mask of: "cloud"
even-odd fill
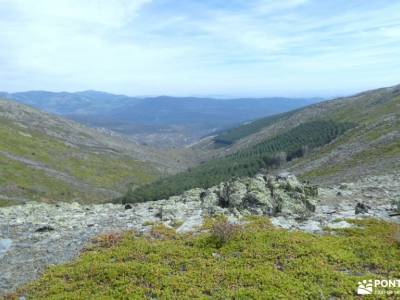
[[[13,9],[19,13],[19,17],[28,23],[37,22],[44,24],[50,24],[55,23],[61,24],[69,21],[71,25],[78,23],[97,25],[101,25],[109,27],[120,27],[133,16],[146,4],[151,2],[151,0],[115,0],[111,1],[103,0],[87,0],[85,1],[73,0],[4,0],[0,2],[1,6],[9,9]]]
[[[86,1],[70,0],[0,0],[0,39],[2,43],[0,54],[0,89],[9,90],[43,89],[58,90],[98,89],[131,94],[198,94],[265,95],[279,94],[314,95],[327,95],[336,86],[335,93],[346,93],[361,89],[396,83],[397,77],[400,28],[397,13],[400,8],[400,3],[393,1],[332,0],[328,1],[304,0],[234,0],[230,1],[208,0],[201,1],[189,0],[182,1],[164,0],[90,0]]]

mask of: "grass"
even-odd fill
[[[386,135],[393,134],[400,130],[400,116],[399,111],[400,97],[388,98],[382,94],[379,98],[367,99],[362,110],[359,109],[361,103],[356,103],[334,113],[332,117],[337,120],[355,120],[361,124],[359,126],[350,130],[333,142],[317,151],[310,157],[303,160],[300,164],[305,166],[312,161],[320,158],[341,147],[347,147],[349,143],[359,142],[365,144],[376,144],[367,149],[352,155],[339,163],[327,163],[305,173],[301,174],[302,178],[307,180],[318,177],[333,176],[344,173],[348,170],[357,166],[366,165],[377,162],[381,160],[391,159],[400,156],[400,142],[393,139],[382,142],[377,141]],[[378,100],[382,102],[380,106],[374,106]]]
[[[5,207],[10,206],[14,204],[14,201],[13,201],[6,199],[0,199],[0,208],[3,207]]]
[[[62,141],[39,132],[20,128],[5,120],[0,120],[0,150],[18,157],[39,163],[47,168],[61,172],[70,176],[76,181],[84,183],[95,188],[105,188],[115,191],[126,192],[128,183],[136,185],[149,183],[159,177],[157,171],[146,164],[120,154],[102,154],[92,151],[66,145]],[[42,170],[30,167],[24,163],[0,155],[0,189],[9,189],[12,185],[21,196],[35,200],[48,199],[55,201],[77,200],[83,202],[92,202],[101,201],[102,196],[94,192],[77,188],[61,178],[50,175]]]
[[[309,179],[315,177],[319,177],[332,175],[340,173],[367,162],[370,163],[394,157],[400,157],[400,141],[395,141],[375,148],[371,147],[364,151],[358,153],[354,155],[347,160],[342,162],[329,165],[325,165],[322,167],[312,170],[301,175],[302,179]]]
[[[173,229],[168,229],[160,225],[153,228],[150,235],[137,235],[127,232],[122,238],[106,237],[106,241],[118,241],[100,246],[94,246],[84,253],[74,262],[66,265],[52,267],[38,280],[30,284],[8,298],[13,300],[22,295],[29,299],[328,299],[332,298],[345,299],[357,298],[356,293],[357,282],[363,279],[400,278],[400,246],[394,237],[400,226],[371,219],[351,222],[358,226],[348,229],[333,230],[322,236],[274,228],[266,218],[254,218],[235,235],[221,246],[213,234],[207,232],[196,235],[177,235]]]

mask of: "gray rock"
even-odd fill
[[[338,221],[340,222],[336,222],[328,224],[327,227],[333,229],[341,229],[353,227],[353,225],[345,221]]]
[[[319,232],[323,231],[322,230],[322,227],[320,222],[312,220],[309,220],[304,223],[299,225],[298,228],[304,231],[312,233]]]
[[[12,240],[10,239],[0,239],[0,258],[5,255],[5,254],[10,248],[12,244]]]
[[[245,178],[233,180],[229,182],[219,185],[219,205],[228,208],[232,211],[236,209],[239,213],[246,214],[249,212],[253,214],[264,215],[274,215],[281,213],[288,215],[296,215],[302,218],[306,218],[309,214],[315,210],[315,201],[314,197],[317,193],[314,187],[299,182],[296,177],[290,174],[285,174],[285,176],[267,176],[259,174],[252,178]]]

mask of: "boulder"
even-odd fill
[[[248,215],[252,214],[257,215],[267,215],[271,216],[282,215],[290,215],[300,219],[306,219],[311,213],[315,211],[316,200],[315,196],[318,195],[318,189],[308,184],[301,183],[294,175],[287,173],[276,176],[258,174],[254,177],[236,178],[208,189],[202,189],[198,188],[187,191],[181,195],[170,197],[159,209],[158,217],[163,221],[176,220],[184,220],[185,216],[181,211],[200,209],[203,216],[219,214],[232,214],[236,216]]]
[[[227,183],[221,183],[219,191],[219,206],[230,209],[231,213],[234,210],[240,214],[275,215],[279,214],[292,215],[303,219],[307,217],[310,213],[315,211],[316,202],[315,198],[318,194],[318,188],[299,182],[295,176],[290,174],[285,173],[284,176],[280,175],[276,176],[267,176],[259,174],[252,178],[245,178],[233,180]]]
[[[226,183],[222,183],[220,186],[219,193],[219,205],[222,207],[237,207],[241,206],[243,200],[247,192],[247,188],[245,184],[239,179],[240,180],[234,180]]]

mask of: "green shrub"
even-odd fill
[[[152,236],[127,234],[118,244],[110,248],[94,248],[84,253],[76,260],[66,265],[50,267],[40,279],[21,289],[14,296],[14,300],[23,295],[28,299],[189,299],[359,299],[356,293],[357,283],[364,279],[400,278],[399,246],[393,239],[393,233],[398,229],[398,225],[372,220],[347,221],[358,225],[353,228],[332,230],[321,236],[297,231],[290,231],[274,228],[266,218],[253,218],[243,227],[239,238],[232,239],[218,248],[215,243],[210,243],[211,233],[178,235],[160,227],[152,232]]]

